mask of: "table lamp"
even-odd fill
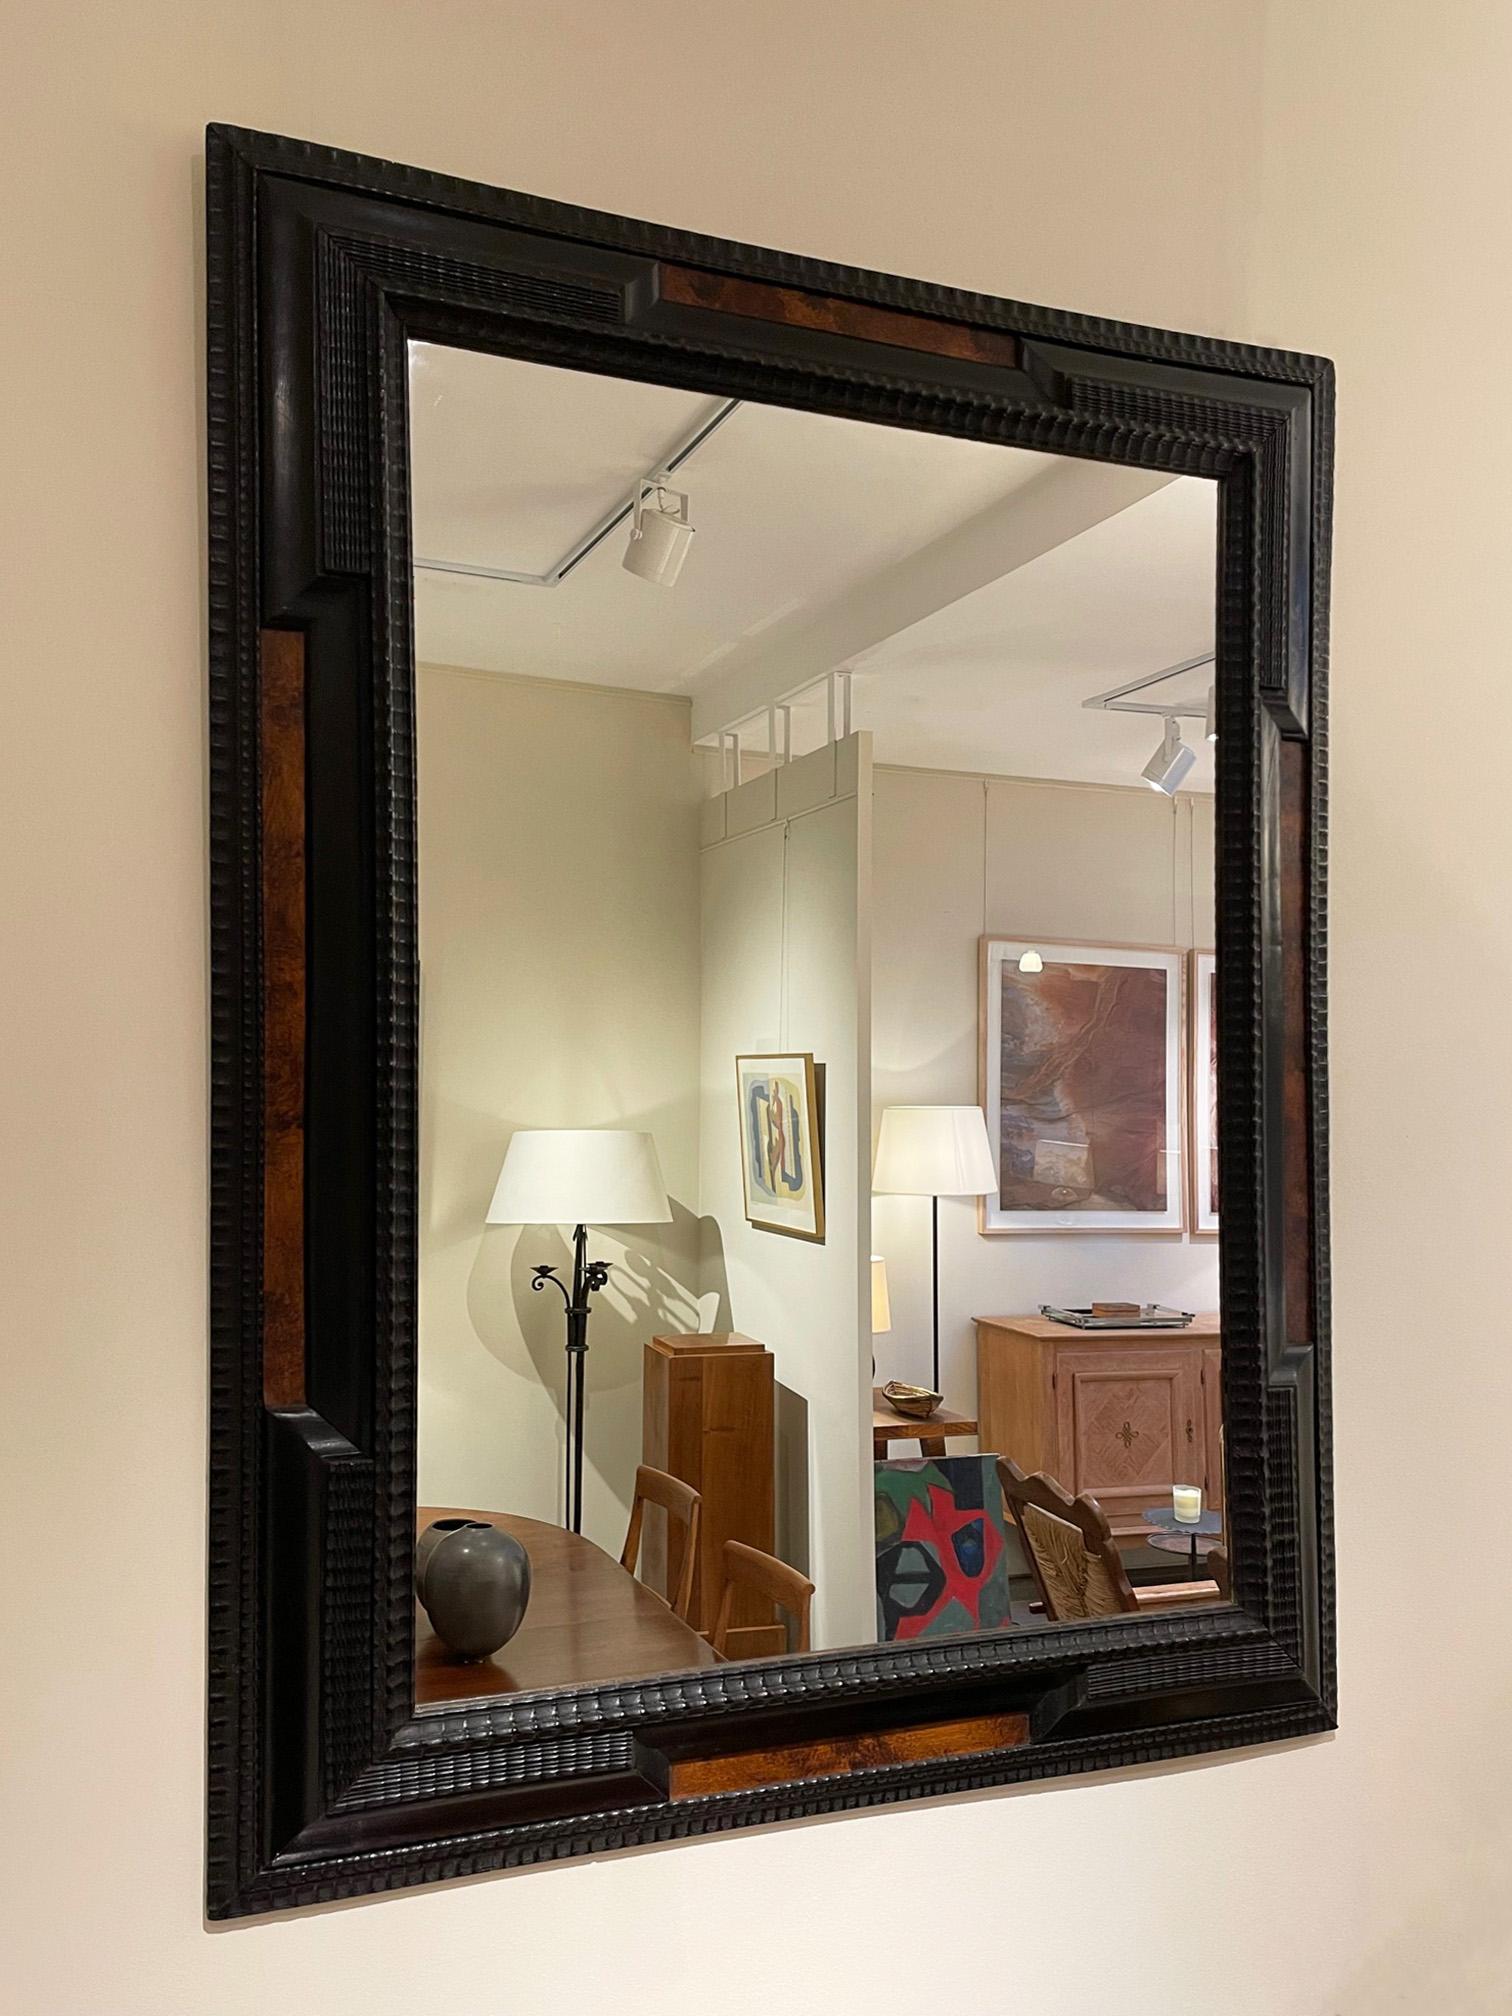
[[[871,1329],[873,1336],[890,1332],[891,1328],[890,1308],[885,1259],[877,1254],[870,1257],[871,1299]],[[873,1377],[876,1371],[875,1354],[873,1349],[872,1358]]]
[[[875,1194],[928,1195],[932,1200],[933,1318],[932,1386],[940,1393],[939,1268],[939,1197],[991,1194],[997,1187],[997,1174],[984,1115],[979,1106],[894,1106],[883,1110],[871,1186]]]
[[[870,1259],[871,1279],[871,1329],[874,1334],[883,1334],[891,1331],[890,1306],[885,1258],[874,1254]]]
[[[538,1292],[550,1281],[563,1295],[566,1312],[565,1473],[565,1518],[572,1532],[581,1532],[585,1371],[591,1294],[606,1286],[611,1263],[586,1258],[587,1224],[643,1224],[668,1221],[672,1216],[653,1138],[646,1132],[604,1129],[518,1130],[510,1141],[486,1217],[487,1224],[573,1225],[573,1274],[570,1294],[553,1265],[536,1265],[532,1286]]]

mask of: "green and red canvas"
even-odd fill
[[[988,1455],[878,1461],[875,1466],[876,1573],[879,1639],[889,1641],[958,1634],[1003,1627],[1010,1624],[1008,1562],[1002,1502],[995,1457]]]

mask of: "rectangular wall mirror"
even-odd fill
[[[209,134],[214,1073],[210,1910],[224,1916],[636,1842],[1301,1735],[1334,1720],[1327,1384],[1322,751],[1332,377],[1321,360],[1079,318],[658,229],[218,127]]]
[[[1041,453],[415,342],[410,350],[420,994],[418,1498],[422,1533],[466,1516],[504,1530],[530,1559],[530,1597],[513,1635],[489,1657],[457,1657],[475,1600],[451,1594],[445,1567],[479,1547],[499,1555],[501,1631],[524,1593],[517,1557],[488,1536],[433,1538],[435,1594],[417,1621],[417,1705],[707,1668],[724,1656],[931,1639],[1219,1599],[1207,1557],[1224,1542],[1217,1209],[1201,1041],[1212,1047],[1213,926],[1216,483]],[[567,1322],[576,1225],[609,1279],[589,1294],[580,1373]],[[674,488],[675,580],[633,572]],[[779,1564],[790,1601],[732,1578],[731,1540]]]

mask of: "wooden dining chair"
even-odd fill
[[[722,1554],[723,1578],[720,1603],[710,1644],[720,1657],[726,1657],[737,1592],[746,1588],[768,1599],[793,1617],[796,1641],[791,1649],[801,1652],[810,1650],[810,1607],[815,1585],[799,1571],[771,1555],[739,1541],[725,1541]]]
[[[1096,1499],[1088,1494],[1071,1497],[1056,1480],[1042,1473],[1025,1474],[1010,1458],[999,1458],[997,1466],[1005,1503],[1017,1527],[1046,1618],[1051,1621],[1081,1621],[1213,1600],[1219,1592],[1212,1580],[1190,1581],[1135,1589],[1131,1584],[1106,1517]]]
[[[675,1615],[686,1622],[691,1604],[700,1533],[702,1500],[699,1492],[682,1480],[653,1467],[641,1464],[636,1471],[634,1496],[620,1565],[633,1574],[636,1570],[640,1553],[645,1508],[648,1503],[660,1507],[668,1516],[667,1550],[668,1600]],[[671,1521],[676,1518],[684,1528],[681,1562],[674,1593],[670,1589],[674,1560]]]

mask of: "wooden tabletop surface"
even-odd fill
[[[467,1518],[494,1524],[518,1538],[531,1558],[532,1588],[527,1614],[516,1636],[488,1660],[463,1662],[449,1653],[435,1637],[423,1610],[416,1606],[416,1706],[422,1707],[538,1689],[639,1678],[719,1664],[711,1646],[612,1558],[586,1537],[521,1515],[455,1508],[419,1507],[416,1534],[438,1519]]]
[[[889,1442],[922,1441],[941,1444],[948,1438],[976,1436],[978,1429],[977,1420],[942,1406],[924,1420],[904,1415],[889,1404],[880,1388],[874,1387],[872,1391],[873,1406],[872,1421],[874,1456],[885,1456]]]

